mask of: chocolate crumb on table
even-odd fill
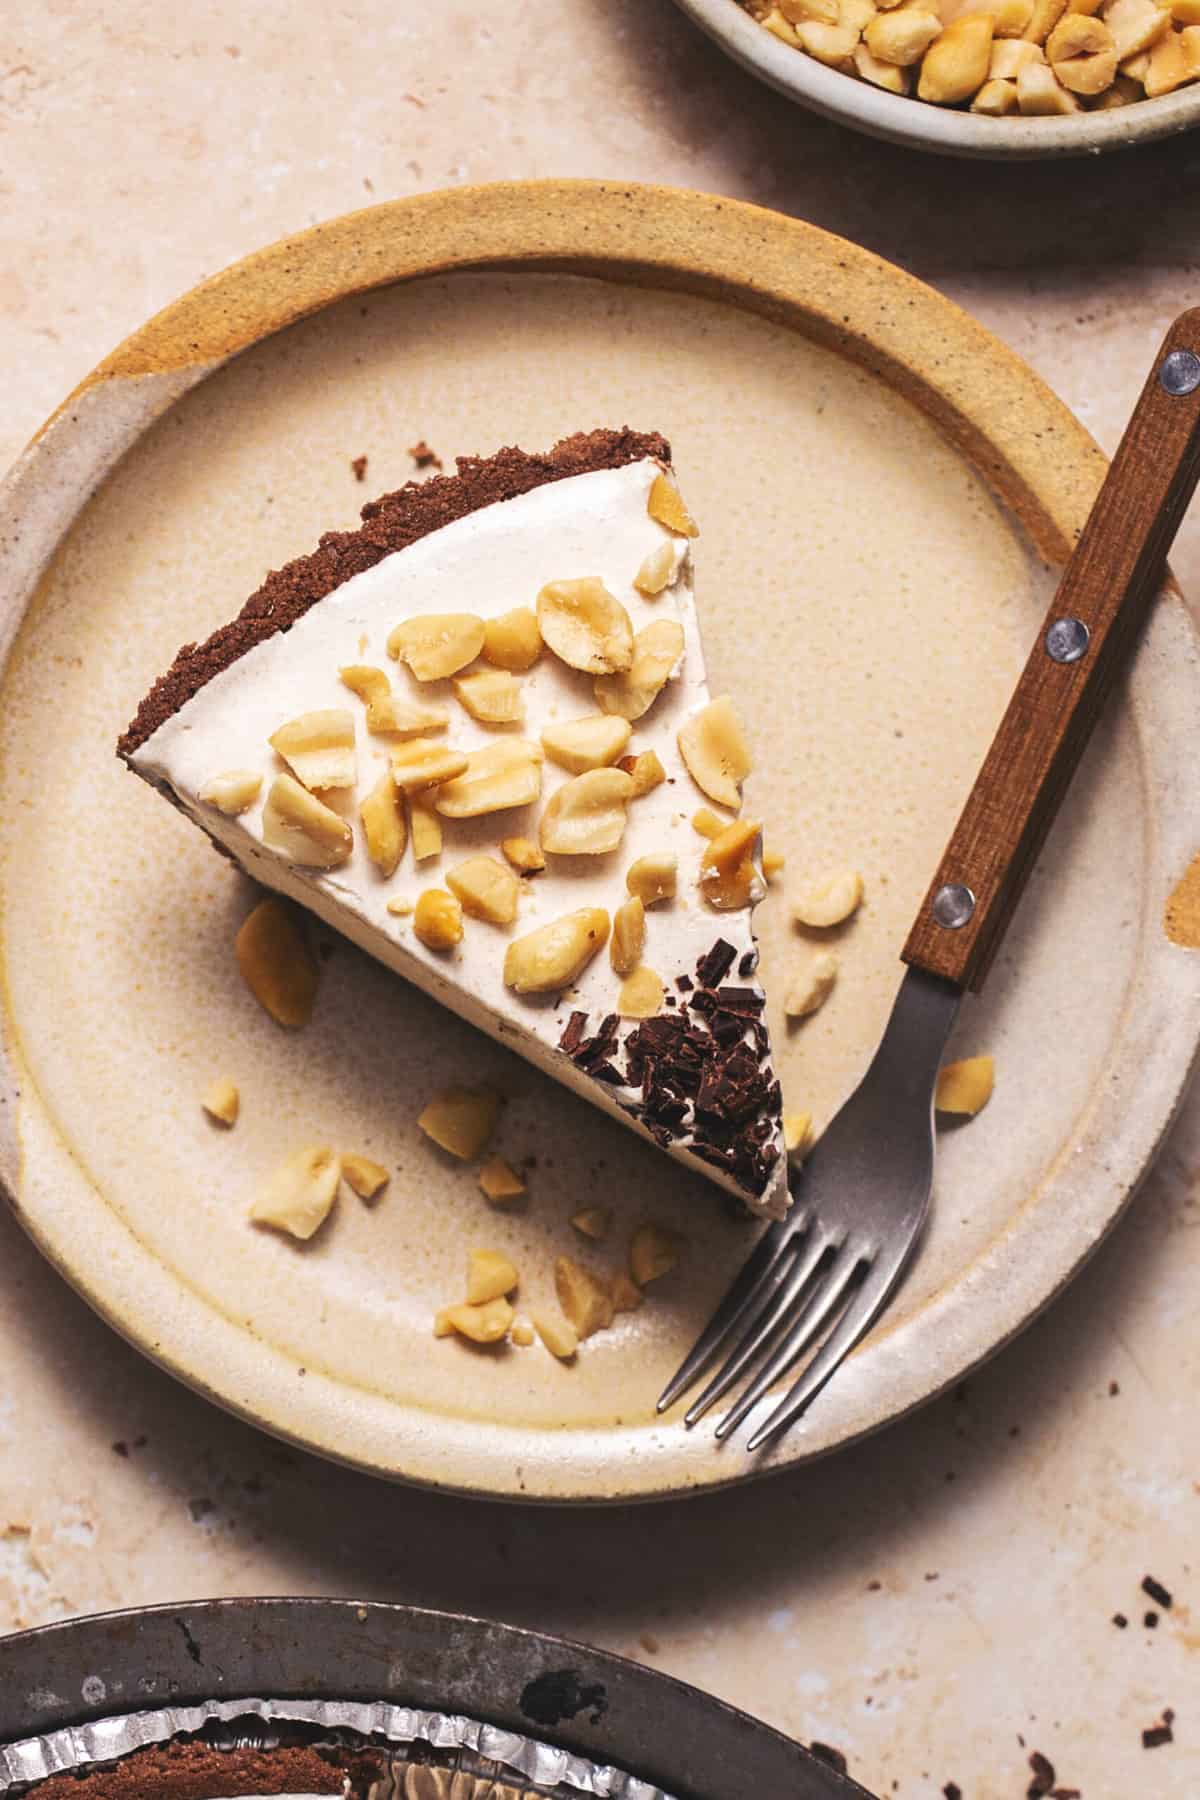
[[[1128,1625],[1128,1617],[1119,1611],[1112,1616],[1111,1621],[1113,1625],[1122,1630],[1126,1629]]]
[[[1029,1757],[1029,1765],[1033,1773],[1033,1777],[1026,1791],[1028,1800],[1039,1800],[1050,1794],[1055,1784],[1056,1778],[1054,1766],[1045,1755],[1034,1750]]]
[[[1159,1614],[1151,1609],[1145,1612],[1143,1616],[1143,1624],[1146,1629],[1156,1629],[1159,1622]]]
[[[1141,1734],[1142,1748],[1153,1749],[1173,1742],[1173,1720],[1175,1715],[1173,1709],[1168,1708],[1163,1711],[1161,1721],[1152,1727],[1143,1730]]]
[[[1160,1607],[1164,1610],[1170,1610],[1173,1603],[1173,1595],[1164,1586],[1151,1575],[1145,1575],[1142,1580],[1141,1585],[1142,1591]]]
[[[352,459],[350,465],[356,481],[363,482],[366,476],[368,465],[368,457],[363,454]]]
[[[943,1787],[942,1792],[945,1800],[962,1800],[962,1791],[958,1784],[952,1781],[946,1783]]]
[[[408,448],[408,453],[418,468],[433,467],[440,471],[444,466],[442,460],[423,438]]]

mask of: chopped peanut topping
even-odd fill
[[[373,734],[412,737],[446,730],[449,716],[441,709],[424,707],[393,695],[390,682],[385,672],[375,667],[363,665],[348,665],[338,669],[341,680],[367,704],[366,719],[368,731]]]
[[[609,1292],[615,1314],[636,1311],[643,1304],[644,1296],[641,1290],[624,1270],[618,1270],[611,1278]]]
[[[630,775],[633,782],[633,798],[640,798],[667,780],[665,770],[656,752],[651,750],[620,758],[617,766]]]
[[[389,655],[405,662],[416,679],[423,682],[446,678],[456,674],[479,656],[484,646],[485,630],[483,621],[472,614],[421,615],[402,622],[393,629],[386,643]]]
[[[238,1087],[229,1078],[219,1078],[210,1084],[201,1101],[204,1112],[215,1121],[231,1129],[239,1117],[240,1097]]]
[[[341,1175],[357,1196],[365,1200],[373,1200],[390,1181],[390,1173],[386,1168],[369,1158],[358,1154],[343,1154],[341,1161]]]
[[[561,1361],[568,1361],[574,1357],[578,1349],[579,1335],[573,1326],[566,1321],[551,1314],[540,1312],[533,1315],[532,1322],[539,1337],[547,1350]]]
[[[618,997],[617,1010],[621,1017],[640,1019],[653,1017],[661,1010],[664,996],[664,986],[660,977],[650,968],[641,965],[623,981]]]
[[[492,743],[467,756],[464,772],[439,787],[433,799],[437,812],[452,819],[471,818],[532,803],[541,795],[542,747],[523,739],[509,738]]]
[[[701,858],[699,885],[701,893],[708,904],[719,911],[737,910],[757,903],[765,891],[765,885],[754,863],[754,851],[761,828],[757,822],[738,819],[734,821],[710,841]]]
[[[698,529],[687,508],[678,489],[666,475],[661,473],[655,478],[649,493],[647,507],[649,514],[675,534],[690,537],[698,537]]]
[[[682,626],[674,619],[661,617],[637,633],[634,639],[632,664],[622,673],[599,676],[592,685],[597,702],[605,713],[618,715],[627,720],[637,720],[646,713],[680,666],[684,653],[684,635]]]
[[[478,721],[491,724],[520,723],[525,716],[520,685],[512,674],[504,670],[492,669],[456,677],[452,684],[455,694],[468,713]]]
[[[501,1095],[489,1088],[471,1088],[452,1087],[431,1100],[418,1118],[418,1127],[440,1147],[461,1160],[471,1160],[482,1151],[495,1129],[501,1105]]]
[[[518,900],[518,882],[512,871],[494,858],[482,855],[469,859],[446,873],[446,884],[468,915],[494,924],[509,925],[516,919]]]
[[[632,796],[632,779],[622,771],[614,768],[599,768],[575,777],[562,784],[552,795],[543,812],[538,832],[543,850],[560,855],[595,855],[609,852],[620,844],[627,824],[627,806]]]
[[[412,794],[407,801],[414,860],[419,863],[440,856],[443,846],[443,833],[440,819],[423,794]]]
[[[550,582],[544,586],[537,597],[537,616],[543,639],[555,655],[570,666],[598,676],[629,668],[633,659],[633,631],[627,610],[611,595],[598,578],[590,577],[576,580]]]
[[[1073,93],[1094,97],[1110,86],[1116,73],[1117,55],[1110,30],[1100,19],[1077,13],[1068,13],[1052,31],[1046,43],[1046,56],[1058,80]]]
[[[357,778],[354,722],[352,714],[344,709],[327,709],[308,712],[282,725],[271,735],[269,742],[300,782],[310,791],[353,786]]]
[[[467,770],[468,758],[465,753],[433,739],[413,738],[397,745],[390,751],[392,775],[398,788],[408,794],[453,781]]]
[[[616,763],[629,741],[632,729],[627,719],[601,713],[547,727],[541,734],[541,741],[546,754],[551,761],[573,774],[580,774]]]
[[[468,1256],[467,1303],[473,1305],[482,1305],[494,1299],[508,1296],[518,1285],[518,1272],[514,1265],[502,1252],[492,1249],[472,1249]]]
[[[556,1293],[563,1313],[582,1341],[611,1324],[613,1316],[612,1302],[606,1287],[595,1276],[568,1257],[558,1257],[554,1267]]]
[[[613,917],[612,934],[609,947],[611,965],[616,973],[623,976],[631,975],[640,963],[645,941],[645,911],[642,899],[635,895],[618,907]]]
[[[197,797],[202,803],[211,805],[227,816],[236,817],[245,812],[257,799],[262,787],[262,775],[252,771],[238,770],[212,777],[199,788]]]
[[[427,948],[437,951],[450,950],[463,940],[463,909],[459,900],[446,891],[437,888],[427,890],[419,896],[413,917],[413,929],[416,936]]]
[[[528,1320],[517,1318],[513,1324],[510,1334],[510,1341],[514,1346],[523,1348],[532,1346],[536,1340],[534,1328]]]
[[[253,1222],[279,1229],[301,1240],[310,1239],[327,1217],[335,1201],[340,1174],[340,1159],[327,1146],[309,1146],[293,1154],[276,1169],[251,1208],[250,1217]]]
[[[501,850],[507,861],[522,875],[528,875],[540,872],[545,869],[545,858],[539,846],[534,843],[530,839],[518,836],[501,839]]]
[[[335,868],[349,859],[353,848],[353,830],[344,819],[286,772],[276,777],[270,788],[262,816],[263,841],[268,847],[279,851],[290,861],[300,866],[322,869]]]
[[[677,888],[677,859],[673,854],[653,853],[637,859],[626,873],[626,887],[628,892],[639,899],[645,907],[675,898]]]
[[[901,66],[908,66],[920,61],[926,50],[940,34],[943,28],[941,19],[935,8],[910,4],[877,15],[866,27],[864,41],[869,51],[885,63]]]
[[[415,909],[415,905],[411,898],[404,896],[396,896],[389,899],[386,904],[386,911],[393,916],[408,917],[412,915]]]
[[[385,878],[391,876],[398,865],[406,845],[407,828],[402,799],[391,772],[384,774],[359,807],[368,855]]]
[[[246,916],[235,937],[235,954],[240,974],[251,992],[277,1023],[290,1028],[306,1026],[312,1014],[317,984],[317,967],[297,915],[285,901],[272,897],[262,901]]]
[[[574,1214],[569,1222],[580,1234],[594,1241],[601,1241],[608,1236],[612,1222],[611,1210],[600,1207],[588,1207]]]
[[[683,1251],[684,1241],[680,1234],[648,1222],[637,1228],[632,1238],[630,1252],[630,1269],[633,1280],[641,1288],[669,1273],[677,1264]]]
[[[724,820],[707,808],[701,807],[692,816],[691,823],[694,830],[700,835],[710,840],[716,837],[727,828],[730,820]]]
[[[992,1094],[994,1086],[994,1059],[989,1056],[978,1056],[947,1064],[938,1073],[935,1094],[935,1108],[941,1112],[974,1117],[986,1105]]]
[[[751,771],[752,763],[739,718],[729,698],[722,695],[688,720],[678,735],[679,750],[691,776],[709,798],[735,811],[741,804],[740,784]]]
[[[672,583],[677,571],[675,547],[669,538],[647,554],[635,575],[633,584],[636,590],[648,599],[656,597]]]
[[[514,1309],[506,1298],[499,1297],[480,1305],[462,1304],[442,1309],[435,1317],[434,1335],[440,1337],[455,1333],[477,1343],[488,1345],[498,1343],[506,1337],[514,1318]]]
[[[536,616],[530,608],[518,608],[486,621],[482,653],[485,660],[499,668],[518,673],[527,671],[538,659],[542,650],[542,637]]]
[[[566,915],[510,943],[505,958],[504,983],[519,994],[551,993],[560,991],[574,982],[607,941],[610,927],[609,914],[602,909],[586,908]]]
[[[492,1156],[482,1167],[479,1177],[479,1185],[489,1203],[495,1206],[502,1207],[524,1196],[527,1190],[524,1180],[507,1161],[498,1156]]]

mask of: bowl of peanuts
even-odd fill
[[[952,155],[1005,159],[1096,154],[1170,135],[1200,123],[1200,0],[676,0],[684,11],[742,65],[808,109],[888,141]]]

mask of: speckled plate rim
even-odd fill
[[[1104,154],[1167,137],[1200,124],[1200,83],[1119,109],[1063,117],[994,119],[893,95],[824,65],[774,37],[743,9],[738,0],[676,0],[676,4],[739,64],[793,100],[824,117],[895,144],[936,153],[985,160],[1027,160]]]
[[[1200,644],[1179,593],[1167,589],[1147,630],[1127,698],[1138,729],[1148,827],[1140,949],[1112,1059],[1043,1184],[980,1256],[901,1325],[887,1321],[849,1363],[800,1431],[758,1460],[716,1449],[707,1428],[686,1434],[675,1417],[618,1428],[539,1431],[429,1415],[311,1371],[301,1384],[289,1358],[217,1312],[185,1280],[156,1261],[86,1184],[48,1113],[38,1110],[39,1138],[53,1182],[92,1206],[85,1253],[69,1225],[79,1206],[32,1210],[24,1203],[16,1102],[33,1109],[37,1093],[21,1063],[18,1023],[0,1006],[0,1178],[19,1219],[53,1264],[120,1333],[199,1392],[283,1438],[380,1475],[484,1497],[597,1502],[663,1497],[730,1484],[829,1452],[924,1404],[1012,1337],[1058,1293],[1120,1215],[1170,1125],[1200,1042],[1200,957],[1168,940],[1161,922],[1170,892],[1197,854],[1200,772],[1184,754],[1200,702]],[[97,367],[42,429],[0,489],[0,657],[4,657],[60,538],[120,456],[176,399],[240,350],[349,294],[448,271],[498,269],[580,274],[716,298],[770,318],[852,359],[922,408],[1009,504],[1048,560],[1063,561],[1101,481],[1105,460],[1082,426],[1023,363],[958,307],[889,264],[812,226],[726,199],[661,188],[598,182],[533,182],[443,191],[345,216],[269,247],[205,282],[151,320]]]

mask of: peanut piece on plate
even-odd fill
[[[570,1222],[573,1228],[582,1235],[594,1241],[602,1241],[607,1237],[611,1229],[612,1215],[610,1210],[602,1207],[587,1207],[572,1215]]]
[[[199,788],[197,796],[201,802],[212,806],[227,816],[236,817],[245,812],[257,799],[262,787],[262,776],[254,771],[235,770],[212,777]]]
[[[677,572],[675,545],[672,540],[666,539],[646,555],[635,576],[633,585],[645,598],[655,598],[672,583]]]
[[[650,792],[666,780],[666,772],[656,751],[651,750],[621,757],[617,766],[630,775],[633,782],[633,798],[639,798]]]
[[[555,1286],[559,1304],[565,1317],[582,1341],[612,1324],[613,1313],[612,1302],[605,1284],[569,1257],[558,1257],[554,1266]]]
[[[1026,40],[1040,44],[1044,44],[1050,33],[1065,11],[1067,0],[1034,0],[1030,21],[1023,34]],[[1151,0],[1146,0],[1146,4],[1151,4]]]
[[[240,1097],[238,1087],[229,1078],[218,1078],[208,1086],[201,1101],[204,1112],[216,1122],[231,1129],[239,1117]]]
[[[1182,32],[1171,31],[1162,35],[1152,47],[1144,84],[1146,98],[1159,97],[1196,78],[1198,71],[1185,52]]]
[[[1006,116],[1018,110],[1018,97],[1015,82],[1011,80],[989,79],[980,90],[971,104],[971,112],[997,117]]]
[[[468,769],[468,755],[434,739],[412,738],[391,748],[391,771],[397,787],[408,794],[449,782],[462,775]]]
[[[367,704],[366,721],[369,734],[412,737],[445,730],[448,724],[448,716],[443,709],[425,707],[393,695],[388,677],[383,670],[367,665],[345,665],[338,670],[341,680]]]
[[[994,1089],[994,1062],[991,1056],[979,1056],[960,1060],[944,1066],[938,1073],[935,1092],[935,1107],[937,1111],[964,1116],[975,1116],[987,1103]]]
[[[424,891],[418,898],[413,917],[414,934],[429,949],[439,951],[450,950],[463,940],[463,909],[459,900],[446,891],[434,888]]]
[[[497,1343],[505,1338],[513,1322],[515,1311],[506,1298],[498,1297],[480,1305],[462,1304],[442,1309],[435,1318],[434,1334],[439,1337],[455,1333],[479,1344],[489,1345]]]
[[[1118,73],[1112,85],[1100,98],[1096,105],[1097,110],[1108,110],[1138,101],[1144,97],[1142,86],[1125,75]]]
[[[838,9],[837,0],[779,0],[779,10],[790,23],[796,25],[810,20],[833,24],[838,23]]]
[[[634,896],[619,906],[613,916],[612,934],[609,947],[611,964],[617,975],[630,975],[639,966],[645,942],[645,911],[642,898]]]
[[[501,1096],[493,1089],[452,1087],[435,1096],[426,1106],[417,1121],[418,1127],[440,1147],[461,1160],[470,1161],[482,1151],[495,1129],[501,1105]]]
[[[796,34],[795,28],[789,24],[778,9],[773,9],[760,20],[766,30],[793,48],[800,48],[800,41]]]
[[[1022,70],[1017,78],[1018,108],[1024,116],[1050,116],[1068,114],[1078,110],[1078,103],[1070,92],[1062,87],[1053,71],[1046,64],[1031,64]]]
[[[276,1022],[288,1028],[300,1028],[310,1020],[316,995],[317,967],[297,916],[285,901],[274,897],[262,900],[245,918],[236,935],[234,948],[239,971],[252,994]]]
[[[261,820],[264,843],[270,848],[280,851],[286,859],[300,866],[324,870],[336,867],[348,860],[354,847],[351,826],[335,811],[326,805],[292,776],[285,773],[276,777],[268,793]]]
[[[545,869],[545,858],[539,846],[526,837],[511,836],[502,839],[500,847],[505,859],[523,876],[537,873]]]
[[[640,966],[625,978],[619,992],[617,1007],[618,1014],[623,1018],[644,1019],[653,1017],[661,1010],[664,996],[664,985],[657,973],[646,966]]]
[[[343,1154],[341,1161],[341,1176],[357,1196],[368,1201],[374,1199],[390,1181],[390,1173],[386,1168],[361,1154]]]
[[[1119,64],[1119,76],[1123,76],[1137,84],[1139,90],[1143,89],[1149,67],[1150,51],[1144,50],[1126,59]],[[1139,91],[1137,98],[1144,98],[1144,93]]]
[[[918,62],[943,29],[941,19],[931,6],[903,5],[891,11],[879,14],[868,24],[864,36],[865,45],[870,53],[884,63],[904,67]]]
[[[856,912],[864,897],[864,887],[861,875],[856,871],[843,868],[804,887],[794,896],[791,907],[793,919],[803,926],[818,929],[826,929],[843,923]]]
[[[424,794],[413,794],[408,797],[408,813],[414,860],[419,863],[439,856],[443,847],[443,833],[440,818],[430,805]]]
[[[785,996],[784,1010],[787,1017],[796,1018],[809,1016],[819,1010],[828,998],[836,982],[839,969],[839,959],[832,951],[818,950],[810,955],[806,963],[795,975],[789,985]]]
[[[511,924],[516,918],[518,901],[518,882],[511,870],[492,857],[481,855],[469,859],[446,873],[446,884],[469,916],[488,922],[501,925]]]
[[[536,1339],[533,1325],[527,1320],[518,1317],[513,1324],[510,1334],[510,1340],[513,1345],[520,1348],[530,1347],[535,1343]]]
[[[707,903],[718,911],[737,910],[755,904],[765,893],[765,884],[755,866],[753,853],[761,827],[754,821],[736,820],[708,843],[701,860],[699,882],[700,892]]]
[[[606,943],[610,927],[609,915],[604,909],[586,908],[566,915],[510,943],[505,956],[504,983],[519,994],[556,993],[572,984]]]
[[[728,696],[719,696],[687,721],[678,734],[678,746],[689,773],[706,796],[736,812],[741,803],[740,785],[752,769],[752,761],[738,714]]]
[[[542,636],[551,651],[569,666],[594,675],[613,673],[630,667],[633,657],[633,628],[626,609],[596,577],[554,581],[545,584],[537,596],[537,617]]]
[[[482,652],[484,659],[496,667],[516,673],[526,672],[538,659],[542,650],[542,638],[536,615],[529,607],[521,607],[485,621],[484,638]]]
[[[546,755],[551,761],[573,774],[580,774],[616,763],[629,742],[632,728],[626,718],[599,713],[547,727],[541,734],[541,742]]]
[[[1068,0],[1067,10],[1068,14],[1077,14],[1094,15],[1100,13],[1106,0]]]
[[[906,69],[881,60],[873,54],[864,40],[856,45],[853,57],[854,65],[861,78],[882,89],[901,95],[908,94],[911,80]]]
[[[858,40],[858,33],[839,25],[830,25],[811,20],[795,28],[800,39],[802,48],[817,61],[834,68],[842,68],[849,63]]]
[[[677,859],[673,854],[653,853],[637,859],[626,873],[626,887],[628,892],[639,899],[644,906],[650,906],[675,898],[677,885]]]
[[[390,915],[400,917],[409,917],[415,912],[415,904],[411,898],[402,895],[390,898],[386,904],[386,910]]]
[[[518,1286],[518,1271],[506,1254],[494,1249],[473,1249],[468,1252],[467,1303],[473,1305],[482,1305],[494,1299],[506,1297]]]
[[[310,711],[280,726],[269,738],[269,742],[300,782],[311,791],[353,786],[357,777],[354,722],[351,712],[341,708]]]
[[[1082,14],[1067,13],[1047,38],[1045,52],[1050,66],[1063,86],[1077,94],[1094,97],[1110,86],[1116,74],[1117,56],[1110,29],[1100,19]]]
[[[784,854],[768,849],[764,843],[760,858],[763,875],[769,883],[773,881],[776,875],[782,873],[786,865],[786,859]]]
[[[1148,0],[1112,0],[1103,10],[1103,18],[1111,33],[1119,64],[1125,64],[1127,60],[1152,47],[1172,26],[1171,13]]]
[[[539,829],[539,840],[544,851],[562,855],[597,855],[618,848],[627,826],[627,807],[632,795],[632,778],[616,768],[598,768],[568,780],[553,793],[544,810]]]
[[[679,671],[684,654],[684,631],[678,620],[661,617],[642,629],[635,635],[631,667],[621,673],[598,677],[593,685],[596,701],[604,713],[618,715],[626,720],[638,720],[648,711],[671,678]]]
[[[407,842],[407,828],[402,799],[392,774],[388,771],[360,804],[360,813],[368,855],[383,877],[391,876],[398,865]]]
[[[545,1348],[560,1361],[570,1361],[578,1350],[579,1335],[572,1325],[555,1315],[541,1312],[532,1315],[532,1323]]]
[[[993,44],[989,66],[989,80],[1014,81],[1022,69],[1032,63],[1045,62],[1045,54],[1042,47],[1022,39],[1013,40],[1006,39],[997,41]]]
[[[479,722],[490,724],[509,724],[523,722],[524,710],[520,684],[510,672],[498,669],[488,669],[455,677],[452,684],[456,696],[469,714]]]
[[[617,1270],[611,1278],[609,1288],[614,1314],[636,1311],[643,1304],[644,1296],[641,1290],[624,1270]]]
[[[678,489],[666,475],[660,473],[653,482],[648,497],[647,508],[649,515],[675,534],[690,537],[698,537],[698,529],[687,508]]]
[[[413,617],[395,626],[387,639],[388,653],[394,658],[405,662],[416,679],[423,682],[447,678],[456,674],[479,656],[484,646],[485,630],[483,620],[474,615],[459,613]]]
[[[988,0],[986,10],[990,11],[994,20],[994,36],[996,40],[1022,40],[1032,20],[1033,12],[1033,0]],[[1102,0],[1081,0],[1077,10],[1085,10],[1099,5]]]
[[[432,800],[439,815],[455,819],[470,818],[529,804],[541,794],[542,747],[523,739],[501,739],[468,755],[463,773],[439,786]]]
[[[647,1223],[638,1227],[632,1237],[630,1251],[630,1272],[634,1281],[640,1289],[669,1273],[678,1263],[684,1247],[684,1239],[676,1232],[652,1223]]]
[[[479,1186],[490,1205],[502,1207],[524,1196],[527,1190],[524,1180],[505,1159],[494,1155],[485,1162],[479,1174]]]
[[[710,840],[716,837],[725,829],[731,821],[719,817],[708,808],[703,807],[696,810],[691,819],[692,828],[700,835]]]
[[[291,1155],[274,1171],[250,1210],[251,1221],[284,1231],[301,1241],[311,1238],[327,1217],[335,1202],[341,1167],[339,1158],[328,1146],[309,1146]]]
[[[921,68],[917,91],[920,99],[939,105],[951,105],[972,97],[986,81],[995,23],[989,14],[976,13],[961,16],[943,30],[926,52]]]
[[[802,1158],[811,1147],[814,1139],[812,1114],[808,1112],[791,1113],[785,1112],[782,1118],[785,1146],[788,1152]]]
[[[856,40],[860,39],[865,29],[876,14],[875,0],[839,0],[837,22],[839,26],[854,33]]]

